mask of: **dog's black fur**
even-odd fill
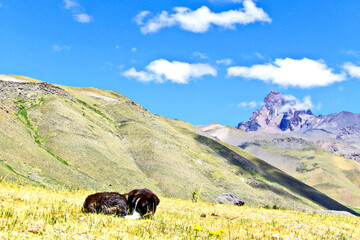
[[[118,216],[123,216],[127,215],[127,203],[126,194],[125,196],[119,193],[115,192],[99,192],[101,193],[96,193],[88,196],[85,200],[83,207],[83,212],[99,213],[110,214],[114,214]]]
[[[141,217],[151,217],[155,214],[157,206],[160,202],[160,200],[153,192],[148,189],[144,188],[146,189],[135,189],[131,191],[127,194],[129,213],[133,214],[135,210],[140,213]]]

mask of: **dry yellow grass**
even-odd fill
[[[154,219],[150,220],[127,220],[117,217],[99,214],[86,214],[81,212],[82,203],[87,195],[92,192],[86,191],[52,190],[3,182],[0,182],[0,239],[360,239],[360,231],[357,225],[358,218],[352,217],[329,216],[285,210],[271,210],[246,206],[241,207],[222,205],[214,205],[210,203],[195,203],[185,200],[162,198]],[[206,217],[200,216],[206,214]]]

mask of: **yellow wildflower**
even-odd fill
[[[220,236],[226,231],[224,229],[220,229],[217,231],[209,231],[209,234],[215,236]]]
[[[194,226],[194,230],[197,231],[203,231],[203,227],[196,224]]]
[[[217,232],[215,231],[209,231],[209,234],[212,235],[217,235]]]

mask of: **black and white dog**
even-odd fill
[[[153,192],[148,189],[144,188],[146,189],[135,189],[131,191],[127,194],[128,206],[128,210],[131,215],[125,216],[126,219],[137,219],[142,217],[144,218],[151,217],[155,214],[157,206],[160,202],[160,200]]]
[[[128,193],[122,194],[115,192],[102,192],[93,194],[88,196],[85,200],[83,207],[83,212],[99,213],[110,214],[114,214],[118,216],[123,216],[127,219],[135,219],[151,217],[155,214],[157,205],[159,204],[160,200],[155,194],[148,189],[134,189]]]

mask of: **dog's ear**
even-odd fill
[[[151,203],[152,201],[151,206],[152,210],[151,210],[153,213],[153,215],[156,211],[157,206],[160,202],[160,200],[154,193],[151,198]]]
[[[160,203],[160,199],[154,194],[155,202],[155,206],[156,206]]]

